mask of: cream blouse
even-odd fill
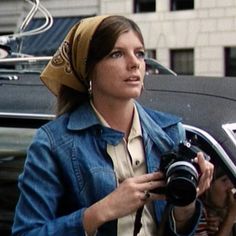
[[[145,156],[143,144],[142,139],[142,132],[138,112],[134,105],[134,113],[132,125],[129,136],[127,142],[124,137],[119,144],[115,146],[108,144],[107,147],[107,151],[111,158],[113,162],[114,168],[117,178],[117,185],[118,185],[128,178],[140,175],[147,173],[145,161]],[[140,231],[139,236],[151,236],[156,235],[157,231],[157,227],[153,217],[153,211],[152,204],[145,204],[142,216],[142,227]],[[132,214],[118,219],[118,228],[117,236],[132,236],[133,234],[135,217],[136,211]],[[94,106],[91,100],[91,104],[97,116],[103,125],[107,127],[111,127],[109,125],[97,110]]]

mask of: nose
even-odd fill
[[[140,65],[140,61],[135,54],[130,54],[128,57],[127,62],[128,60],[127,65],[129,70],[135,70],[139,69]]]

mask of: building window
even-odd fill
[[[194,9],[194,0],[170,0],[170,3],[171,11],[184,10]]]
[[[134,0],[134,13],[151,12],[155,12],[156,10],[156,0]]]
[[[229,48],[225,48],[225,76],[236,76],[236,47],[227,47]]]
[[[194,50],[192,49],[175,49],[170,51],[171,65],[171,69],[179,75],[193,75],[194,73]]]
[[[145,55],[146,57],[156,59],[156,50],[154,49],[146,49],[145,51]]]

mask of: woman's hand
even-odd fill
[[[93,234],[99,226],[103,224],[108,221],[122,217],[130,214],[134,212],[149,201],[161,199],[165,199],[165,195],[159,194],[150,193],[150,191],[159,187],[165,186],[165,182],[163,178],[163,174],[160,172],[153,172],[155,173],[146,174],[139,176],[129,178],[124,181],[111,193],[104,198],[99,201],[85,210],[83,223],[86,231],[88,235]]]
[[[219,230],[220,224],[222,223],[222,219],[218,216],[216,216],[209,214],[207,217],[207,230],[209,235],[215,235]]]
[[[214,165],[205,159],[205,158],[202,152],[199,152],[197,155],[197,156],[194,161],[199,165],[201,173],[200,176],[199,183],[197,189],[197,194],[198,196],[205,192],[210,186],[213,176],[214,169]]]
[[[151,190],[161,187],[165,185],[163,178],[163,174],[160,172],[156,172],[147,174],[127,179],[119,185],[117,189],[102,200],[106,202],[108,210],[107,211],[109,220],[119,218],[132,213],[142,206],[148,201],[160,199],[165,199],[164,195],[150,193]]]
[[[234,220],[235,222],[236,218],[236,198],[235,193],[233,193],[231,189],[230,191],[229,189],[227,202],[228,210],[228,216],[231,216]]]

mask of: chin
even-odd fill
[[[136,90],[138,91],[133,91],[131,94],[130,92],[131,98],[136,98],[140,97],[141,93],[141,90]]]
[[[131,89],[123,90],[122,93],[124,95],[120,95],[124,98],[129,99],[135,99],[139,97],[140,97],[142,90],[141,88],[137,88],[135,89]]]

